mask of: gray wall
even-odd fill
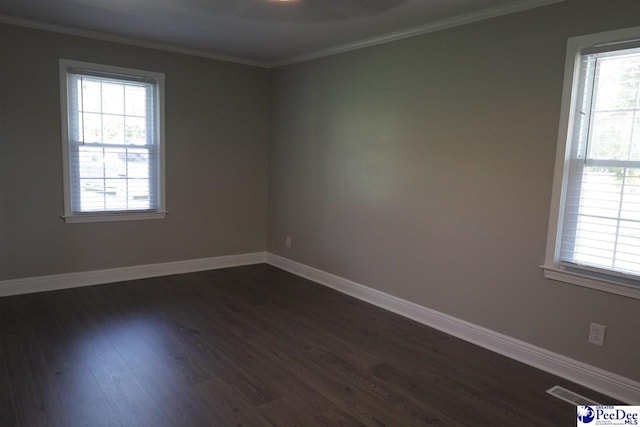
[[[252,252],[266,250],[268,140],[270,123],[271,80],[269,71],[258,68],[4,25],[0,25],[0,240],[0,280]],[[163,72],[166,80],[166,165],[168,210],[172,213],[164,220],[81,224],[65,224],[59,217],[63,211],[63,200],[58,69],[58,57]]]
[[[282,68],[273,73],[257,68],[3,25],[0,29],[0,280],[206,257],[266,250],[267,232],[267,181],[269,185],[268,248],[273,252],[640,381],[639,301],[546,280],[538,266],[543,263],[559,112],[566,39],[571,36],[640,24],[640,2],[634,1],[569,0],[564,3],[319,60]],[[166,220],[67,225],[57,217],[63,213],[59,97],[57,62],[58,57],[159,71],[166,73],[167,195],[170,215]],[[590,320],[608,325],[607,346],[600,348],[585,344]],[[284,235],[293,236],[293,248],[284,248]]]
[[[540,267],[544,257],[558,127],[566,43],[568,37],[640,24],[640,1],[570,0],[559,4],[278,69],[274,77],[274,115],[269,184],[269,251],[616,373],[640,381],[640,301],[544,279]],[[608,325],[606,348],[586,344],[590,321]],[[285,235],[293,236],[293,248],[285,248]]]

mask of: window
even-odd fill
[[[64,218],[66,222],[85,222],[164,218],[166,213],[164,191],[163,103],[164,75],[157,73],[60,59],[65,209]]]
[[[547,253],[544,269],[546,277],[575,284],[582,285],[640,299],[640,28],[637,28],[569,39],[561,123]]]

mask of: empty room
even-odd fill
[[[635,425],[640,422],[640,356],[640,1],[631,0],[0,0],[0,426],[556,426]]]

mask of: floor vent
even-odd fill
[[[560,386],[555,386],[546,391],[551,395],[576,406],[601,406],[601,404]]]

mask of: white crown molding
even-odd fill
[[[0,297],[23,294],[56,290],[118,282],[170,275],[187,273],[254,264],[266,262],[266,252],[253,253],[189,260],[109,269],[75,273],[6,280],[0,282]]]
[[[497,17],[528,10],[565,1],[566,0],[524,0],[501,6],[489,8],[426,24],[387,34],[366,39],[285,59],[281,61],[273,62],[269,65],[274,68],[312,60],[382,44],[413,37]]]
[[[89,30],[25,19],[4,15],[0,15],[0,24],[5,24],[30,28],[40,30],[87,38],[158,50],[199,57],[264,68],[271,68],[270,64],[266,62],[262,62],[234,56],[214,53],[209,51],[190,48],[140,39],[116,35],[108,33]]]
[[[209,51],[189,48],[95,31],[25,19],[0,14],[0,23],[19,26],[105,41],[130,45],[177,53],[263,68],[273,68],[311,60],[412,37],[518,12],[565,1],[566,0],[521,0],[506,5],[489,8],[478,11],[383,35],[370,38],[284,59],[280,61],[264,62],[228,55],[219,54]]]
[[[390,311],[518,361],[566,379],[630,404],[640,404],[640,383],[624,377],[547,350],[488,329],[402,299],[317,269],[268,252],[266,261],[272,265]]]

